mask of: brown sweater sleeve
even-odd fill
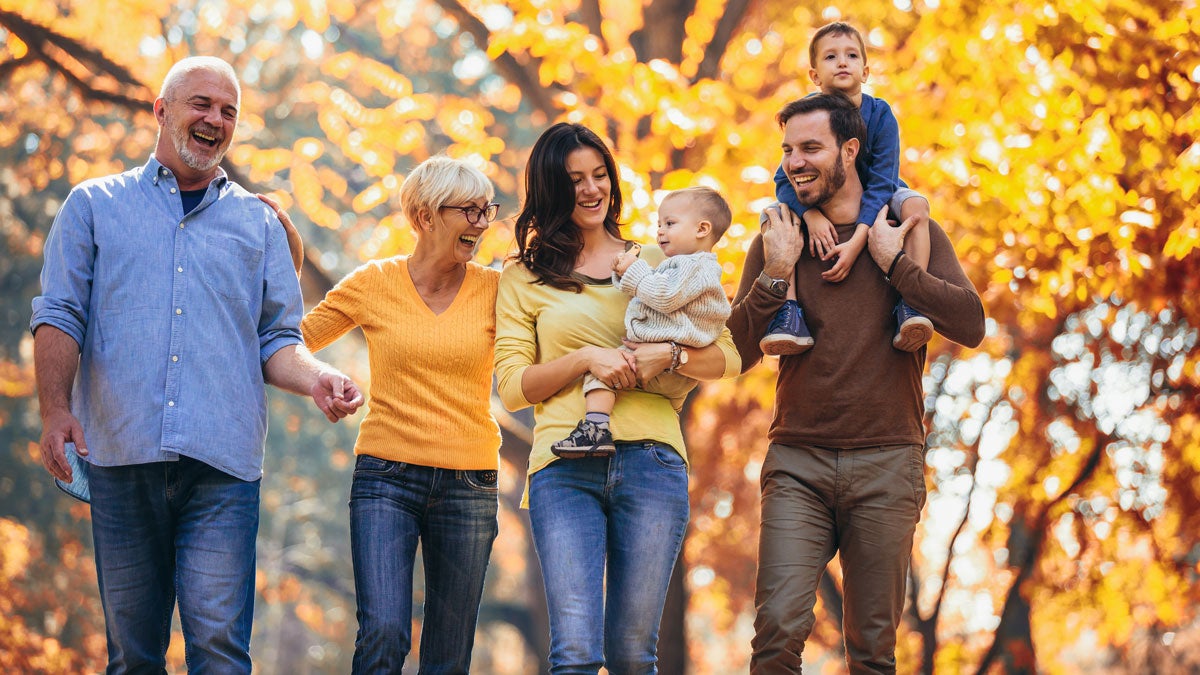
[[[754,238],[746,255],[741,278],[732,305],[731,315],[727,323],[742,361],[740,370],[744,373],[763,359],[759,343],[777,310],[784,304],[784,299],[776,297],[755,282],[763,268],[764,258],[762,238],[760,233]]]
[[[931,247],[929,269],[924,271],[906,256],[900,257],[890,281],[907,303],[930,319],[936,331],[948,339],[968,347],[977,347],[983,340],[985,328],[982,302],[975,288],[962,269],[952,244],[940,226],[931,220],[929,224]]]

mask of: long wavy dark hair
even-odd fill
[[[616,163],[609,149],[600,137],[587,127],[578,124],[558,123],[544,131],[533,147],[526,169],[525,182],[525,203],[516,221],[515,234],[518,249],[514,258],[525,265],[537,278],[538,282],[558,289],[581,292],[584,285],[571,275],[583,246],[581,231],[571,218],[576,204],[576,189],[567,171],[567,157],[579,148],[593,148],[602,156],[611,181],[610,199],[603,227],[611,236],[621,239],[619,219],[623,204]]]

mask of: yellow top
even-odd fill
[[[384,459],[455,470],[497,469],[500,431],[490,409],[498,271],[471,262],[457,296],[446,310],[436,316],[420,297],[410,277],[405,256],[369,262],[346,276],[302,321],[301,327],[307,346],[315,353],[357,326],[363,328],[372,373],[367,414],[361,424],[354,452]]]
[[[586,412],[581,378],[539,404],[531,404],[524,396],[521,383],[524,371],[530,365],[547,362],[589,345],[618,348],[625,333],[624,316],[630,298],[609,282],[586,283],[581,294],[540,284],[523,264],[511,264],[502,272],[497,302],[497,329],[495,354],[497,386],[501,401],[510,411],[534,405],[535,426],[528,476],[556,460],[549,447],[553,442],[566,438]],[[670,398],[636,389],[619,391],[609,425],[615,441],[656,441],[672,446],[687,460],[678,414],[687,391]],[[739,374],[740,359],[727,327],[716,341],[725,356],[724,378]],[[665,258],[660,248],[644,246],[640,256],[654,267]]]

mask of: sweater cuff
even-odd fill
[[[635,295],[638,286],[642,280],[652,272],[648,263],[644,260],[640,258],[629,266],[621,277],[619,286],[620,290],[626,294],[631,296]]]

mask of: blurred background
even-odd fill
[[[232,62],[244,86],[240,132],[223,166],[244,186],[282,199],[306,239],[304,291],[310,305],[363,260],[410,252],[414,237],[397,212],[396,190],[412,166],[437,152],[470,159],[494,179],[504,208],[479,248],[479,262],[498,265],[510,251],[527,151],[541,130],[559,119],[585,123],[609,140],[621,165],[628,237],[650,242],[662,192],[698,183],[719,188],[734,206],[735,224],[718,249],[731,295],[780,158],[776,110],[809,91],[807,43],[815,27],[847,19],[867,36],[870,92],[891,102],[902,127],[901,177],[926,195],[987,307],[988,338],[974,351],[934,338],[926,370],[929,501],[918,533],[898,656],[904,673],[1200,673],[1199,585],[1200,327],[1200,113],[1200,11],[1195,0],[912,0],[797,3],[757,0],[174,0],[0,0],[0,668],[7,673],[102,671],[106,640],[92,565],[89,508],[56,491],[38,459],[39,423],[28,322],[48,227],[72,184],[145,163],[157,134],[150,107],[169,65],[185,55],[214,54]],[[304,399],[271,392],[253,653],[262,674],[348,673],[356,627],[346,508],[357,420],[332,426]],[[759,475],[774,398],[773,361],[738,379],[703,386],[689,401],[684,418],[692,464],[692,522],[663,621],[661,673],[744,673],[752,630]],[[501,534],[492,557],[472,671],[500,675],[543,672],[548,639],[540,576],[520,500],[531,420],[496,410],[503,425]],[[814,673],[842,673],[840,579],[835,561],[821,588],[818,625],[805,653]],[[349,337],[320,356],[369,384],[362,337]],[[179,633],[169,653],[174,672],[185,672]]]

